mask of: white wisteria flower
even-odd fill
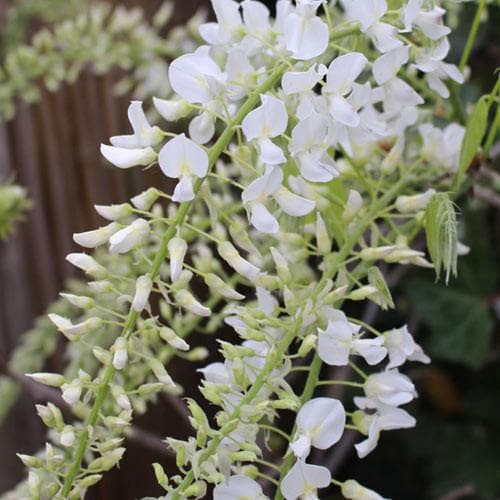
[[[442,19],[446,11],[442,7],[435,6],[429,11],[423,11],[422,8],[423,0],[409,0],[403,10],[403,19],[404,29],[400,32],[411,32],[414,25],[421,29],[426,36],[432,40],[438,40],[447,35],[451,32],[450,28],[444,25]]]
[[[162,171],[167,177],[180,179],[175,188],[172,200],[178,202],[190,201],[194,198],[193,181],[194,177],[202,178],[206,176],[208,169],[208,156],[204,149],[188,138],[184,134],[180,134],[166,143],[162,148],[159,154],[159,164]]]
[[[130,224],[112,235],[109,239],[109,249],[110,253],[127,253],[135,247],[147,241],[150,230],[148,221],[142,218],[138,218]]]
[[[379,20],[387,11],[387,4],[385,0],[344,0],[343,3],[346,9],[347,18],[361,23],[361,30],[370,38],[377,49],[381,52],[387,52],[403,44],[398,38],[398,31],[396,27]]]
[[[417,395],[413,384],[408,377],[402,374],[396,369],[392,369],[386,371],[369,375],[364,385],[364,390],[367,398],[374,401],[378,401],[384,404],[394,406],[399,406],[407,403],[414,399]]]
[[[330,398],[321,397],[312,399],[303,405],[297,414],[296,423],[297,428],[295,440],[289,446],[298,458],[306,459],[309,454],[311,446],[323,450],[329,448],[339,441],[343,433],[345,425],[346,417],[344,407],[340,401]]]
[[[358,52],[354,52],[337,57],[332,61],[328,68],[328,72],[326,78],[326,83],[322,90],[322,94],[328,98],[330,114],[334,120],[348,127],[356,127],[360,124],[360,119],[358,115],[346,98],[351,92],[353,88],[353,84],[363,71],[368,61],[364,55]]]
[[[283,479],[280,486],[281,492],[286,500],[294,500],[299,498],[303,500],[318,500],[317,489],[321,488],[325,488],[330,485],[331,477],[331,473],[326,467],[308,464],[299,458]]]
[[[287,48],[295,59],[304,60],[308,60],[320,56],[326,50],[329,40],[329,32],[327,24],[315,13],[321,4],[321,0],[297,0],[297,5],[295,11],[291,12],[286,16],[284,24],[284,34]]]
[[[400,366],[408,360],[413,361],[418,361],[422,363],[430,363],[430,359],[424,352],[420,346],[415,341],[405,325],[396,329],[391,329],[383,334],[384,340],[384,345],[388,352],[390,362],[387,366],[387,369],[395,368]]]
[[[307,180],[313,182],[328,182],[340,174],[336,168],[334,160],[328,155],[327,150],[329,130],[329,124],[327,118],[320,114],[314,112],[296,125],[292,131],[291,141],[289,147],[290,153],[297,159],[299,166],[301,175]]]
[[[425,123],[418,128],[423,140],[422,157],[430,162],[434,162],[450,171],[455,171],[458,167],[461,146],[465,131],[464,127],[458,124],[454,123],[449,124],[443,129],[438,128],[429,123]]]
[[[144,148],[157,145],[163,139],[163,133],[159,127],[150,125],[143,110],[141,101],[132,101],[128,109],[128,118],[133,130],[133,134],[127,135],[114,136],[110,138],[110,141],[113,146],[120,148],[134,149],[135,148]]]
[[[416,425],[416,419],[403,409],[367,399],[362,397],[355,397],[354,401],[359,410],[354,413],[352,418],[354,423],[363,434],[367,435],[367,439],[355,444],[355,447],[359,458],[364,458],[377,447],[381,431],[410,428]]]
[[[348,364],[350,354],[356,354],[362,356],[368,364],[373,365],[377,364],[386,356],[387,351],[383,344],[383,337],[369,338],[364,339],[359,337],[360,326],[348,321],[344,313],[338,310],[330,309],[328,312],[328,324],[325,330],[318,329],[318,353],[321,359],[326,363],[333,366],[344,366]]]
[[[158,144],[163,139],[163,133],[159,127],[150,125],[142,108],[142,102],[138,101],[132,101],[128,110],[128,117],[134,133],[129,135],[114,136],[110,138],[111,146],[103,144],[101,144],[101,152],[105,158],[119,168],[129,168],[140,165],[145,166],[150,164],[156,160],[156,153],[152,147]]]
[[[263,95],[261,97],[262,104],[247,115],[242,123],[242,129],[245,136],[248,141],[256,141],[259,149],[261,162],[270,165],[280,164],[286,162],[286,158],[281,148],[272,142],[270,139],[279,136],[284,133],[287,127],[288,119],[288,114],[284,103],[279,99],[271,95]]]

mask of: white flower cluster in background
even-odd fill
[[[174,178],[171,195],[155,186],[132,198],[131,203],[95,207],[108,224],[98,229],[73,235],[76,242],[88,249],[108,244],[110,254],[132,254],[138,268],[135,275],[112,272],[86,253],[69,255],[68,260],[89,275],[93,292],[116,295],[117,303],[128,306],[128,314],[117,313],[113,319],[122,331],[109,346],[94,353],[103,367],[94,376],[81,372],[73,381],[45,379],[61,388],[64,400],[74,408],[86,408],[83,425],[63,426],[60,443],[69,449],[55,491],[63,495],[82,493],[100,473],[115,465],[121,457],[120,441],[109,443],[109,433],[130,424],[137,391],[181,391],[164,366],[173,354],[197,361],[205,355],[183,339],[192,330],[221,331],[223,321],[235,331],[237,342],[217,340],[222,359],[201,369],[200,391],[207,402],[220,408],[210,420],[199,402],[187,401],[196,435],[184,440],[168,438],[181,473],[170,478],[155,468],[167,498],[204,498],[210,484],[216,500],[265,498],[276,482],[276,498],[315,500],[319,488],[338,487],[346,499],[383,498],[352,480],[335,478],[324,464],[313,464],[312,450],[333,451],[347,428],[356,429],[364,438],[354,446],[360,459],[375,449],[382,431],[413,427],[416,420],[402,407],[418,396],[412,381],[398,370],[407,361],[430,362],[406,327],[381,332],[341,310],[345,301],[372,301],[383,309],[395,307],[384,273],[393,263],[433,267],[423,251],[410,246],[424,224],[426,208],[439,190],[446,191],[450,172],[456,171],[463,128],[451,122],[443,131],[432,124],[432,104],[421,91],[428,86],[442,98],[448,97],[447,80],[464,80],[457,68],[444,61],[449,49],[443,9],[430,2],[411,0],[390,11],[385,0],[322,1],[318,0],[278,0],[275,19],[259,1],[212,0],[216,21],[199,26],[204,44],[172,61],[168,75],[174,98],[153,100],[155,109],[168,122],[179,122],[187,131],[176,135],[149,121],[139,101],[131,102],[128,113],[133,134],[112,137],[101,149],[103,156],[118,168],[159,167],[168,183]],[[51,319],[70,340],[77,341],[110,320],[97,315],[78,323],[54,314]],[[139,364],[148,367],[139,387],[121,383]],[[280,428],[283,409],[297,413],[293,430]],[[285,440],[269,465],[270,432]],[[343,400],[328,396],[328,386],[350,387]],[[170,355],[163,357],[154,351],[152,338],[168,343]],[[351,367],[350,379],[332,379],[338,367]],[[97,456],[85,472],[82,465],[90,445]],[[75,306],[92,308],[83,297],[67,297]],[[105,405],[108,384],[117,405]],[[303,373],[306,385],[293,378]]]

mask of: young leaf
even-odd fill
[[[446,283],[447,285],[451,274],[456,275],[457,271],[457,224],[455,208],[447,193],[436,193],[431,199],[425,211],[425,225],[427,245],[431,259],[435,267],[436,275],[438,278],[442,269],[446,272]]]

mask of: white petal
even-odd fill
[[[265,233],[274,234],[279,232],[279,225],[276,219],[268,210],[262,203],[254,203],[251,207],[251,222],[254,227],[261,232]]]
[[[359,125],[360,121],[359,115],[357,113],[345,98],[338,96],[332,96],[330,99],[330,104],[329,108],[331,116],[337,121],[349,127],[356,127]]]
[[[257,482],[244,475],[233,475],[226,481],[217,485],[214,490],[213,495],[214,500],[238,500],[244,498],[258,499],[262,494],[262,488]]]
[[[204,149],[191,140],[186,138],[184,134],[181,134],[165,144],[159,154],[158,160],[161,169],[166,176],[173,178],[177,178],[182,175],[186,176],[192,174],[202,178],[206,175],[208,168],[208,156]]]
[[[282,493],[286,500],[294,500],[305,493],[310,493],[316,488],[326,487],[330,484],[331,478],[331,472],[325,467],[307,464],[299,458],[294,465],[286,475],[282,481],[280,487]]]
[[[404,44],[397,38],[398,32],[397,28],[391,25],[386,23],[378,22],[366,32],[371,37],[374,44],[379,51],[383,53],[390,51]]]
[[[185,202],[190,201],[194,199],[194,192],[191,177],[187,176],[181,176],[178,183],[175,188],[172,197],[172,201],[177,202]]]
[[[342,96],[346,95],[351,89],[354,82],[359,76],[365,67],[368,61],[364,55],[358,52],[354,52],[340,56],[333,60],[328,69],[327,78],[327,82],[322,91],[327,92]]]
[[[346,416],[344,408],[340,401],[330,398],[320,397],[312,399],[301,407],[297,417],[296,422],[299,433],[303,433],[309,435],[313,446],[319,449],[327,449],[339,441],[344,431],[346,420]]]
[[[301,155],[299,159],[301,175],[307,180],[313,182],[328,182],[338,175],[338,171],[334,168],[333,160],[329,162],[319,158],[315,155],[310,154],[308,155]]]
[[[315,201],[307,199],[298,195],[283,187],[281,187],[274,195],[276,200],[285,213],[289,215],[298,217],[303,216],[309,213],[314,209],[316,205]]]
[[[409,46],[401,46],[381,56],[374,62],[372,70],[375,79],[378,84],[381,85],[385,83],[396,75],[400,69],[402,65],[408,62],[409,52]]]
[[[221,75],[221,71],[217,64],[211,59],[208,46],[201,46],[194,53],[181,56],[173,61],[169,68],[169,78],[171,86],[176,93],[183,98],[192,103],[205,103],[213,98],[212,92],[208,83],[206,76],[217,77]]]
[[[151,147],[130,149],[117,147],[101,144],[100,150],[102,155],[110,162],[114,164],[116,167],[125,169],[137,166],[146,166],[156,160],[156,152]]]
[[[161,116],[168,121],[175,121],[188,115],[191,109],[189,104],[185,101],[180,101],[160,99],[156,97],[153,97],[153,103],[156,109]]]
[[[285,94],[288,95],[304,92],[313,88],[322,78],[324,74],[323,70],[325,66],[321,66],[320,70],[316,70],[316,65],[312,65],[306,72],[289,72],[285,73],[282,79],[282,88]]]
[[[73,240],[79,245],[88,248],[94,248],[100,245],[107,243],[110,237],[120,229],[120,225],[114,222],[108,225],[95,230],[79,233],[73,234]]]
[[[286,19],[284,29],[286,48],[292,52],[292,56],[296,59],[303,60],[309,60],[322,54],[328,46],[329,38],[329,32],[327,24],[317,16],[311,17],[301,16],[295,13],[290,13]]]
[[[205,144],[211,140],[215,132],[214,118],[209,112],[204,112],[192,119],[189,125],[189,134],[192,139],[199,144]]]
[[[261,95],[262,104],[247,115],[242,123],[242,129],[248,141],[258,138],[271,138],[282,134],[286,129],[288,121],[288,116],[286,108],[283,102],[275,97],[270,95]]]
[[[259,146],[260,158],[263,163],[267,165],[277,165],[282,164],[286,162],[286,158],[284,154],[282,149],[271,141],[270,139],[265,138],[259,140],[258,145]]]

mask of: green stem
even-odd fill
[[[66,498],[70,493],[74,481],[81,468],[81,464],[89,441],[89,429],[96,425],[100,412],[107,395],[110,383],[115,373],[115,367],[111,364],[106,367],[102,381],[99,386],[96,398],[90,414],[80,438],[74,457],[73,462],[66,477],[61,493],[62,497]],[[284,65],[278,65],[269,78],[252,93],[238,111],[231,122],[208,153],[209,166],[210,170],[229,144],[237,128],[243,120],[255,107],[258,103],[261,95],[273,87],[281,77],[284,70]],[[177,233],[177,229],[184,221],[193,202],[189,201],[181,204],[172,225],[168,229],[163,238],[148,275],[152,281],[157,277],[161,266],[168,253],[168,243]],[[121,336],[127,339],[133,334],[139,315],[137,311],[131,309],[126,323],[122,331]],[[197,180],[194,186],[194,191],[197,195],[205,178]]]
[[[463,72],[468,61],[476,38],[478,31],[482,15],[485,8],[486,8],[487,0],[480,0],[473,20],[471,28],[469,32],[465,47],[460,60],[458,67],[461,72]]]

